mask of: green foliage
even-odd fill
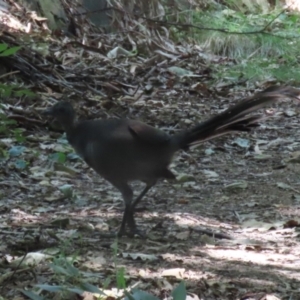
[[[119,268],[117,268],[116,272],[116,276],[117,288],[120,289],[124,289],[126,288],[125,273],[125,268],[123,267]]]
[[[300,20],[298,16],[284,13],[277,17],[279,11],[275,11],[268,14],[245,14],[245,13],[228,9],[221,10],[206,11],[196,11],[198,10],[189,11],[190,24],[200,28],[190,28],[187,35],[187,29],[174,28],[173,31],[177,37],[181,39],[192,38],[214,53],[217,54],[230,56],[236,58],[252,54],[256,50],[255,56],[266,55],[272,55],[276,54],[280,55],[287,52],[294,52],[298,49],[299,43],[297,39],[300,33]],[[291,46],[287,47],[287,42],[291,42]],[[263,29],[263,33],[259,32]]]
[[[35,95],[36,94],[27,89],[19,89],[19,87],[15,85],[12,85],[0,84],[0,96],[4,98],[11,97],[23,97],[21,96],[34,97]]]
[[[4,98],[5,97],[9,97],[14,96],[16,97],[27,96],[31,97],[36,95],[34,93],[27,89],[21,89],[20,90],[18,86],[4,84],[0,84],[0,96]],[[20,46],[10,47],[6,44],[2,43],[0,45],[0,57],[6,57],[14,55],[21,48]]]
[[[172,294],[173,300],[185,300],[187,295],[187,294],[184,282],[181,282],[172,292]]]
[[[62,164],[66,162],[66,158],[67,158],[66,154],[62,152],[56,152],[58,153],[54,153],[49,156],[50,161],[51,160]]]
[[[75,283],[79,281],[80,281],[80,272],[77,268],[73,266],[73,261],[69,261],[66,257],[61,256],[59,257],[54,259],[52,264],[50,264],[50,268],[53,270],[60,282],[70,282]]]
[[[17,142],[21,143],[26,141],[26,139],[23,135],[23,130],[19,128],[15,128],[17,129],[12,129],[11,131],[14,137]]]
[[[18,97],[25,96],[32,97],[36,95],[28,89],[21,89],[20,90],[18,86],[4,84],[0,84],[0,96],[3,97],[9,97],[13,96]],[[17,51],[21,49],[21,46],[10,47],[6,44],[4,43],[0,43],[0,57],[6,57],[11,56],[17,53]]]
[[[0,134],[4,135],[8,137],[14,138],[15,141],[22,144],[26,139],[23,134],[24,130],[21,128],[14,128],[17,124],[18,123],[14,120],[10,119],[4,114],[0,114]],[[0,147],[0,159],[13,159],[14,161],[14,167],[19,170],[23,170],[28,166],[28,162],[21,157],[26,149],[24,146],[19,145],[15,145],[10,148],[10,149]]]
[[[11,119],[5,114],[0,110],[0,134],[4,134],[8,137],[13,137],[16,141],[22,143],[27,139],[23,135],[23,129],[14,127],[18,124],[15,120]],[[36,95],[29,90],[25,89],[21,89],[17,86],[2,84],[0,84],[0,96],[3,102],[3,98],[16,97],[26,96],[31,97]],[[0,56],[6,56],[13,55],[20,47],[7,48],[7,44],[0,44]],[[0,102],[0,109],[4,107]]]
[[[7,137],[13,138],[16,142],[21,144],[25,142],[26,138],[23,133],[24,133],[24,128],[15,128],[18,124],[16,121],[10,118],[3,112],[5,108],[0,102],[0,135]],[[28,90],[24,89],[20,89],[16,86],[11,86],[0,84],[0,95],[1,99],[8,97],[14,96],[18,97],[26,95],[27,96],[31,96],[36,95]],[[21,150],[22,146],[13,146],[8,152],[4,149],[0,148],[0,155],[1,159],[4,158],[10,158],[21,155],[21,151],[17,156],[16,153],[19,152],[15,150],[19,147]],[[21,47],[8,48],[7,45],[0,44],[0,56],[7,56],[12,55]],[[27,161],[20,158],[14,162],[15,169],[21,170],[25,169],[28,165]],[[1,111],[2,107],[4,109]]]
[[[15,120],[9,119],[5,114],[1,114],[0,112],[0,134],[5,132],[5,134],[8,130],[9,126],[13,125],[17,125],[17,122]]]
[[[13,55],[21,48],[21,46],[17,46],[9,48],[7,44],[0,44],[0,57],[5,57]]]
[[[119,289],[125,289],[126,287],[125,271],[124,267],[119,268],[117,264],[118,246],[118,239],[116,238],[114,242],[111,246],[112,250],[113,248],[114,264],[116,272],[115,274],[116,278],[116,282],[118,290]]]
[[[282,8],[271,10],[267,13],[266,9],[259,8],[256,2],[249,9],[245,4],[239,5],[239,1],[233,0],[225,3],[229,6],[219,5],[211,6],[207,9],[203,10],[197,9],[182,11],[179,17],[179,22],[190,24],[198,28],[191,27],[189,28],[172,27],[173,35],[179,40],[192,40],[201,45],[204,51],[217,55],[234,59],[236,64],[231,63],[226,70],[224,62],[221,67],[215,64],[210,68],[216,68],[219,73],[216,79],[218,82],[226,77],[230,81],[247,80],[254,78],[257,80],[264,80],[291,81],[296,83],[300,81],[300,72],[297,67],[298,63],[297,59],[300,46],[300,19],[298,13],[287,12],[283,11]]]
[[[64,184],[66,185],[61,186],[59,189],[63,192],[64,196],[71,199],[73,196],[73,192],[72,185]]]
[[[34,291],[27,291],[23,290],[22,293],[30,299],[35,300],[45,300],[50,299],[39,295],[43,291],[50,293],[58,293],[66,298],[68,297],[66,296],[74,293],[80,295],[85,291],[102,295],[104,294],[99,288],[85,281],[84,277],[84,273],[74,266],[72,261],[63,256],[61,256],[53,260],[53,263],[48,266],[55,272],[56,281],[60,283],[59,285],[41,284],[37,284]],[[53,300],[53,297],[49,298]]]
[[[258,58],[254,58],[250,60],[243,60],[241,63],[233,64],[227,67],[225,66],[216,66],[216,78],[217,82],[221,77],[223,82],[231,82],[242,80],[248,80],[253,78],[255,80],[274,80],[284,82],[288,82],[292,84],[300,82],[300,70],[297,66],[297,57],[292,57],[288,55],[282,55],[282,58],[268,58],[262,59]]]
[[[46,300],[55,298],[60,299],[69,299],[73,297],[72,294],[82,295],[85,291],[100,295],[100,299],[108,297],[98,287],[87,282],[85,278],[100,277],[91,273],[82,271],[75,266],[74,265],[76,261],[75,258],[66,257],[65,255],[59,254],[49,266],[52,270],[54,274],[54,282],[59,284],[50,285],[52,284],[38,284],[34,286],[34,290],[23,290],[22,293],[32,300]],[[112,247],[114,252],[116,272],[116,280],[118,289],[124,290],[125,300],[159,300],[157,297],[147,292],[138,289],[134,289],[129,292],[126,290],[125,275],[125,267],[117,268],[116,261],[116,256],[118,249],[118,242],[116,240]],[[173,300],[186,300],[187,293],[184,282],[182,282],[171,292]],[[112,282],[106,278],[102,284],[105,287]],[[43,292],[50,296],[49,294],[56,294],[56,296],[47,297],[41,295]],[[69,241],[65,241],[64,248],[69,246]]]

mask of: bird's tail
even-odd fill
[[[195,126],[188,130],[175,135],[181,149],[187,149],[192,146],[196,146],[207,140],[209,140],[226,134],[244,131],[249,131],[254,127],[258,126],[258,121],[267,117],[266,116],[258,115],[249,115],[249,114],[262,108],[273,102],[285,97],[299,99],[300,91],[292,87],[278,86],[272,86],[263,91],[258,93],[251,97],[245,99],[221,113]]]

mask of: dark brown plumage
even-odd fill
[[[119,237],[125,233],[126,225],[128,225],[131,234],[139,233],[134,218],[134,210],[136,206],[152,186],[161,178],[171,178],[175,177],[168,168],[175,153],[180,149],[188,150],[190,146],[195,146],[205,141],[225,134],[250,130],[261,119],[261,115],[247,115],[283,97],[297,98],[299,91],[290,87],[272,87],[244,100],[202,123],[171,136],[160,130],[138,121],[123,119],[98,120],[75,122],[75,112],[71,104],[63,101],[56,104],[51,108],[45,111],[45,114],[52,115],[59,121],[66,132],[68,141],[79,155],[85,160],[87,164],[119,190],[123,196],[125,207],[121,226],[118,232]],[[133,192],[128,182],[136,180],[146,182],[146,187],[137,198],[133,200]]]

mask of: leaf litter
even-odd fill
[[[172,165],[177,172],[179,180],[173,185],[165,181],[157,184],[145,199],[136,215],[138,223],[147,231],[149,238],[145,240],[123,238],[117,241],[100,239],[96,232],[114,228],[119,223],[123,207],[121,196],[84,163],[65,142],[55,125],[43,120],[40,112],[56,100],[70,98],[79,109],[80,118],[130,117],[157,126],[172,134],[223,110],[232,103],[264,86],[237,86],[230,90],[222,79],[212,85],[210,81],[212,71],[205,66],[219,61],[216,57],[210,58],[195,44],[178,45],[148,29],[142,35],[90,33],[90,24],[85,20],[80,20],[78,35],[83,39],[58,36],[49,41],[46,53],[35,51],[35,45],[23,47],[13,57],[7,58],[6,64],[20,73],[6,78],[8,84],[22,83],[39,94],[39,99],[9,97],[0,111],[14,121],[8,128],[23,130],[0,135],[1,157],[0,226],[2,260],[0,278],[2,285],[1,294],[13,299],[24,297],[16,288],[31,289],[37,284],[43,285],[45,291],[61,290],[58,283],[69,278],[74,288],[83,289],[83,282],[99,287],[111,300],[125,294],[117,290],[117,271],[123,269],[126,287],[138,287],[136,297],[144,297],[147,292],[161,299],[171,298],[172,291],[184,279],[188,293],[186,299],[294,299],[300,298],[299,253],[299,152],[299,107],[291,107],[264,122],[262,127],[249,134],[232,137],[228,136],[209,142],[187,154],[183,152],[177,155]],[[11,46],[24,45],[17,35],[3,31],[0,42]],[[43,29],[39,22],[33,22],[33,29],[40,33]],[[135,52],[137,47],[143,48],[143,53]],[[133,47],[129,51],[126,47],[127,43]],[[33,71],[35,79],[30,79]],[[14,18],[18,19],[17,9]]]

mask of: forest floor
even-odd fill
[[[71,281],[74,286],[85,280],[96,286],[104,288],[106,293],[114,299],[116,295],[116,286],[121,284],[147,291],[164,300],[178,283],[185,282],[190,299],[300,299],[300,243],[299,239],[300,189],[300,160],[299,105],[288,102],[271,118],[263,122],[261,127],[250,133],[226,136],[206,143],[192,151],[178,153],[171,167],[182,178],[180,182],[159,182],[149,193],[141,203],[141,210],[135,214],[139,225],[148,235],[147,239],[123,237],[117,240],[100,238],[97,232],[116,228],[120,224],[123,208],[121,194],[96,174],[79,159],[67,160],[64,165],[49,163],[49,152],[67,146],[62,141],[56,142],[62,134],[50,132],[47,128],[25,133],[28,137],[24,154],[30,162],[30,168],[21,172],[11,167],[14,157],[7,163],[6,176],[1,182],[0,220],[1,252],[5,253],[2,266],[12,268],[1,280],[1,295],[7,299],[22,299],[18,290],[33,284],[59,284],[69,286]],[[187,123],[191,112],[196,110],[200,121],[222,110],[235,100],[224,97],[220,99],[213,98],[199,101],[199,97],[192,97],[168,112],[173,124]],[[154,114],[157,126],[169,130],[166,126],[165,112],[160,108],[148,108],[136,110],[139,119],[152,124]],[[65,266],[66,259],[79,269],[79,273],[66,275],[58,268]],[[142,189],[142,184],[134,184],[136,192]],[[28,253],[21,265],[20,258],[24,253]],[[122,108],[117,108],[119,114],[126,114]],[[53,266],[50,271],[48,262],[51,258]],[[81,299],[90,299],[87,294]],[[63,299],[77,299],[72,296]]]
[[[146,195],[135,215],[138,224],[147,234],[147,239],[123,237],[118,240],[100,237],[100,232],[119,228],[123,210],[123,202],[120,193],[101,178],[76,155],[60,131],[55,131],[41,113],[45,108],[62,99],[71,100],[78,111],[80,119],[119,117],[138,119],[172,134],[207,119],[246,97],[273,84],[274,80],[258,80],[259,84],[229,76],[228,69],[239,64],[238,60],[206,53],[197,43],[172,42],[167,27],[158,28],[144,18],[131,20],[128,13],[119,16],[119,29],[115,28],[116,33],[107,34],[96,28],[83,18],[74,18],[73,10],[68,10],[75,35],[48,31],[43,19],[37,19],[24,8],[14,5],[11,14],[1,15],[1,26],[11,26],[18,21],[20,26],[10,31],[5,27],[0,34],[0,51],[1,79],[6,81],[0,88],[7,97],[1,95],[0,120],[0,251],[2,259],[0,269],[0,300],[41,299],[95,299],[89,292],[79,296],[76,291],[100,288],[105,294],[101,299],[122,299],[124,288],[144,290],[161,299],[171,299],[172,290],[184,281],[189,300],[300,300],[300,137],[299,104],[288,101],[283,104],[276,104],[264,113],[273,115],[250,133],[225,136],[206,143],[191,151],[178,153],[170,167],[178,176],[178,180],[173,182],[161,181]],[[26,89],[34,92],[38,97],[29,99]],[[136,195],[142,188],[142,184],[134,183]],[[284,65],[285,61],[279,57],[278,64]]]

